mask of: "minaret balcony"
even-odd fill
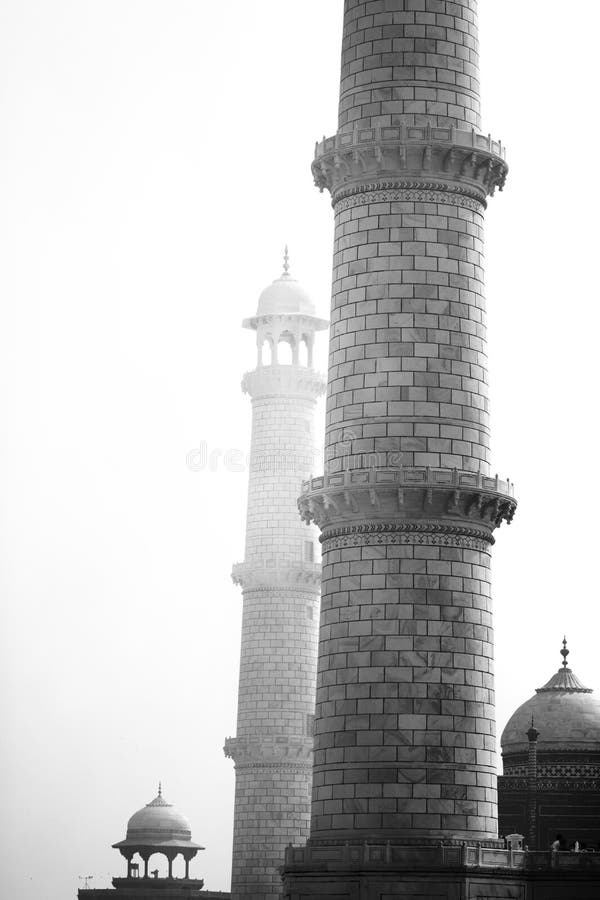
[[[246,373],[242,381],[242,390],[253,398],[263,398],[269,396],[299,397],[312,399],[316,399],[324,393],[326,388],[326,381],[322,374],[313,369],[295,365],[280,364],[260,367],[250,372]]]
[[[308,523],[315,522],[320,528],[349,525],[354,530],[377,533],[377,523],[388,532],[391,528],[389,520],[399,520],[395,526],[399,536],[403,530],[421,530],[426,544],[426,534],[439,531],[442,523],[446,529],[465,532],[465,528],[473,527],[473,537],[479,536],[492,543],[491,532],[504,521],[511,523],[517,506],[512,483],[478,473],[457,470],[401,466],[397,468],[376,468],[354,469],[318,477],[304,482],[298,504],[302,519]]]
[[[318,593],[321,580],[321,563],[304,561],[293,565],[261,565],[245,563],[239,563],[234,565],[231,572],[233,583],[245,589],[272,589],[280,587],[295,588],[309,588]]]
[[[503,190],[508,170],[503,144],[475,131],[463,130],[452,127],[416,126],[400,126],[394,127],[359,129],[349,133],[341,133],[317,143],[312,168],[316,186],[321,190],[329,190],[335,203],[349,193],[395,187],[449,191],[465,194],[482,203],[498,189]]]

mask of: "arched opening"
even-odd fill
[[[273,346],[271,338],[265,338],[260,348],[259,355],[259,365],[264,366],[272,365],[273,361]]]
[[[166,859],[160,851],[156,851],[148,856],[148,875],[151,879],[156,878],[162,879],[167,878],[168,872],[168,864]]]
[[[299,352],[299,365],[306,367],[310,366],[309,365],[309,349],[308,340],[305,334],[300,341]]]
[[[289,332],[285,332],[280,335],[277,348],[277,355],[278,363],[282,365],[292,365],[294,362],[294,357],[295,343],[293,335]]]

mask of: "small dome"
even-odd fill
[[[160,788],[159,793],[154,800],[138,811],[129,819],[127,827],[127,840],[133,839],[146,842],[150,840],[191,840],[191,830],[188,820],[163,798]]]
[[[288,315],[292,314],[311,316],[315,316],[315,306],[306,290],[289,274],[289,258],[286,246],[284,258],[284,270],[281,276],[270,285],[261,293],[258,303],[257,316],[278,315]]]
[[[582,684],[565,662],[569,652],[566,648],[566,641],[563,641],[563,667],[542,687],[536,690],[536,694],[520,706],[509,720],[501,736],[502,756],[528,752],[527,732],[533,722],[539,733],[537,752],[567,750],[588,750],[596,753],[600,752],[600,699],[593,696],[593,691]]]
[[[203,848],[191,841],[191,830],[188,820],[163,798],[160,784],[157,797],[144,807],[136,812],[128,821],[126,839],[111,846],[123,851],[128,848],[151,847],[161,848],[168,847],[173,848],[177,847],[196,851]]]

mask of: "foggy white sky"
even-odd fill
[[[312,290],[320,315],[328,311],[333,220],[328,198],[312,187],[310,164],[315,139],[335,133],[342,0],[3,0],[0,4],[0,381],[0,576],[3,602],[1,744],[3,850],[0,895],[16,900],[67,900],[76,896],[79,875],[92,874],[98,888],[125,869],[111,843],[124,837],[128,816],[153,798],[161,777],[165,796],[190,817],[194,839],[208,847],[192,868],[212,890],[229,888],[234,768],[222,755],[223,738],[235,733],[241,595],[228,578],[232,563],[243,558],[246,471],[190,472],[186,454],[205,440],[209,450],[248,449],[251,406],[238,387],[244,371],[255,365],[255,345],[240,320],[254,313],[259,291],[280,273],[283,243],[289,241],[293,273]],[[570,661],[582,680],[599,691],[597,543],[598,366],[597,209],[597,11],[591,0],[481,1],[484,128],[507,144],[511,169],[506,191],[491,201],[487,217],[487,264],[494,457],[499,474],[515,480],[520,506],[513,525],[500,529],[494,554],[498,725],[559,667],[563,631],[572,649]],[[319,363],[324,369],[326,339],[320,339]]]

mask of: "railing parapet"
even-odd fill
[[[489,476],[482,473],[456,469],[408,466],[400,465],[396,467],[372,467],[349,469],[312,478],[302,483],[302,492],[307,493],[323,490],[330,487],[341,487],[358,486],[362,484],[373,485],[392,484],[406,486],[444,486],[471,489],[479,489],[514,498],[514,484],[508,479],[502,480],[497,476]]]
[[[350,132],[342,132],[330,137],[323,137],[322,141],[315,143],[315,158],[318,159],[327,154],[356,147],[365,147],[369,145],[384,145],[388,143],[426,143],[445,144],[484,150],[495,154],[505,161],[506,151],[500,140],[493,140],[490,134],[482,135],[473,129],[465,130],[450,126],[444,127],[431,125],[413,126],[403,124],[399,126],[389,126],[370,128],[356,128]]]

